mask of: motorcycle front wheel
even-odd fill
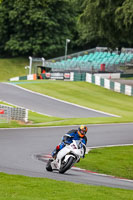
[[[72,165],[74,162],[75,158],[74,157],[70,157],[66,163],[62,165],[59,171],[59,173],[63,174],[64,173],[69,169],[70,169]]]

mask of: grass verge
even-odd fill
[[[133,146],[120,146],[118,147],[109,147],[103,148],[93,149],[86,155],[85,159],[82,159],[81,162],[77,163],[76,166],[84,169],[91,170],[91,171],[105,174],[112,175],[118,177],[125,178],[133,180]]]
[[[88,118],[66,119],[62,119],[54,117],[49,117],[30,112],[29,115],[29,121],[31,121],[35,124],[23,125],[25,124],[19,124],[15,121],[12,121],[8,126],[9,127],[36,126],[65,125],[81,124],[108,123],[133,122],[133,98],[128,96],[113,92],[95,85],[83,82],[71,82],[49,81],[36,81],[34,84],[31,80],[31,83],[27,82],[23,82],[20,86],[51,96],[67,101],[81,105],[91,108],[114,114],[122,116],[119,118],[112,117],[102,118]],[[133,191],[123,190],[104,187],[89,186],[57,181],[46,179],[32,178],[20,176],[7,175],[0,172],[0,199],[33,199],[37,200],[42,199],[88,199],[96,200],[97,199],[102,200],[107,199],[111,200],[118,199],[132,199]],[[90,170],[113,175],[113,174],[116,169],[111,169],[111,173],[109,173],[111,164],[113,165],[113,161],[107,165],[108,169],[107,168],[103,171],[99,166],[108,164],[106,160],[109,154],[107,153],[103,160],[99,160],[97,166],[94,160],[97,160],[99,154],[103,156],[102,152],[96,152],[97,150],[93,150],[94,152],[92,152],[86,156],[86,159],[79,163],[81,167],[85,168],[85,166]],[[123,155],[115,160],[121,161],[117,166],[118,170],[122,161]],[[122,177],[126,176],[125,172],[121,171],[120,175],[114,174],[114,175]],[[10,78],[16,75],[5,73],[8,78]],[[7,127],[8,124],[1,125],[0,123],[0,127]],[[93,161],[89,160],[91,156],[89,155],[97,155],[91,159]],[[128,178],[132,176],[131,173],[128,173]],[[130,165],[131,157],[128,161]],[[128,171],[133,171],[131,167]],[[115,167],[118,164],[114,163]],[[1,76],[0,78],[2,80],[3,80]],[[19,76],[19,73],[16,74]],[[89,162],[89,168],[88,167]]]
[[[44,94],[63,100],[83,106],[101,111],[109,113],[120,116],[119,118],[111,117],[87,118],[82,120],[86,122],[86,124],[90,122],[91,123],[112,123],[129,122],[133,122],[133,97],[118,93],[112,91],[86,82],[73,82],[49,81],[51,82],[46,81],[42,81],[41,83],[37,81],[36,83],[31,83],[33,82],[27,84],[25,83],[19,85],[23,87],[43,94]],[[68,119],[68,122],[67,120],[63,123],[66,124],[70,124],[74,123],[78,124],[79,119]]]
[[[63,181],[59,181],[47,179],[39,178],[33,178],[15,175],[9,175],[2,173],[0,173],[0,186],[1,184],[0,193],[0,200],[13,200],[34,200],[57,200],[61,199],[66,200],[70,199],[73,200],[78,200],[82,199],[87,200],[89,199],[94,200],[107,200],[105,199],[112,200],[116,199],[119,200],[131,200],[133,195],[133,191],[131,190],[125,190],[121,189],[111,188],[100,186],[91,186],[87,185],[70,183]]]
[[[70,125],[89,124],[112,123],[114,123],[133,122],[133,97],[127,96],[126,95],[117,93],[95,85],[84,82],[68,82],[41,80],[43,81],[40,80],[36,81],[24,81],[19,84],[21,82],[17,82],[15,83],[25,88],[44,94],[73,103],[90,108],[117,115],[121,117],[100,117],[92,118],[94,117],[86,118],[74,118],[62,119],[64,118],[49,117],[33,113],[29,113],[29,121],[33,123],[27,124],[18,124],[18,127],[25,126],[53,126]],[[11,122],[7,127],[13,127],[15,124]],[[0,124],[0,128],[7,125]]]
[[[28,59],[24,58],[1,58],[0,61],[0,81],[6,81],[10,78],[18,76],[22,76],[26,75],[27,71],[26,73],[25,66],[27,66],[29,62]]]
[[[29,110],[28,115],[28,121],[29,119],[28,123],[25,123],[21,121],[17,121],[13,120],[8,123],[2,123],[2,119],[0,119],[0,128],[12,128],[27,127],[31,127],[35,126],[33,127],[44,126],[52,126],[50,125],[58,122],[58,121],[60,122],[64,120],[61,118],[55,117],[51,117],[36,113],[37,112],[33,112]]]

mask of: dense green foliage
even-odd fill
[[[133,0],[102,0],[84,0],[82,5],[84,9],[83,8],[83,12],[80,16],[80,23],[79,23],[81,27],[85,27],[83,33],[80,29],[80,35],[81,33],[83,39],[90,38],[92,34],[92,38],[95,36],[99,40],[100,44],[102,44],[104,38],[104,44],[109,47],[115,48],[116,47],[128,46],[129,47],[133,45],[133,11],[132,13],[133,7]]]
[[[24,55],[43,56],[47,58],[55,57],[64,55],[65,42],[68,37],[71,41],[69,48],[69,53],[83,49],[87,49],[98,46],[107,46],[113,48],[132,47],[133,43],[133,0],[70,0],[22,0],[24,1],[16,0],[2,0],[0,7],[0,56],[20,56]]]
[[[72,33],[74,26],[74,15],[73,8],[69,2],[64,0],[22,0],[24,1],[16,0],[7,1],[9,0],[3,0],[0,9],[0,28],[1,26],[0,35],[0,53],[14,56],[19,55],[26,55],[28,54],[36,56],[40,56],[45,55],[45,57],[49,55],[55,55],[61,51],[65,52],[64,51],[65,41],[66,38],[72,38]]]

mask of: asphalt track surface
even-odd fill
[[[69,181],[73,182],[94,185],[102,185],[112,187],[128,189],[133,189],[133,181],[125,180],[107,176],[93,174],[80,171],[76,171],[72,169],[65,174],[59,174],[56,172],[52,173],[45,171],[45,163],[41,161],[37,160],[35,155],[49,154],[60,141],[63,135],[69,130],[78,127],[73,126],[69,127],[58,127],[32,128],[10,129],[0,129],[0,171],[5,172],[11,174],[19,174],[34,177],[45,177],[57,180]],[[87,146],[92,147],[111,145],[129,144],[133,144],[133,123],[129,124],[123,124],[101,125],[89,125],[87,137],[88,137],[88,142]],[[8,91],[2,92],[2,96],[0,96],[0,100],[8,92],[6,101],[11,102],[9,101],[13,98],[11,93],[8,89]],[[9,89],[14,90],[15,87]],[[19,100],[23,102],[23,98]],[[19,93],[22,93],[21,89]],[[2,85],[0,83],[0,88]]]
[[[65,118],[77,118],[96,117],[108,117],[113,116],[110,114],[92,110],[88,108],[82,107],[61,101],[50,97],[32,92],[19,88],[15,85],[12,84],[0,83],[0,100],[5,101],[6,101],[15,105],[21,106],[31,110],[37,112],[50,116],[53,116]]]
[[[35,128],[13,129],[0,129],[0,171],[5,172],[11,174],[19,174],[34,177],[45,177],[58,180],[69,181],[77,183],[81,183],[95,185],[102,185],[112,187],[122,188],[127,189],[133,189],[133,181],[124,180],[111,177],[82,172],[80,171],[70,170],[65,174],[60,174],[56,172],[52,173],[45,170],[45,163],[36,159],[34,155],[43,154],[49,154],[53,149],[60,141],[63,134],[72,128],[77,128],[75,127],[51,127],[47,128]],[[133,134],[132,132],[133,128],[133,124],[115,124],[113,125],[98,125],[88,126],[89,131],[87,136],[88,138],[88,144],[87,146],[91,147],[96,146],[124,144],[130,144],[133,140]]]

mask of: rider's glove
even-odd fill
[[[71,137],[72,139],[72,136],[66,136],[66,134],[63,138],[64,145],[65,144],[70,144],[72,142],[69,141]]]
[[[69,146],[70,142],[66,141],[64,141],[64,144],[68,144]]]

